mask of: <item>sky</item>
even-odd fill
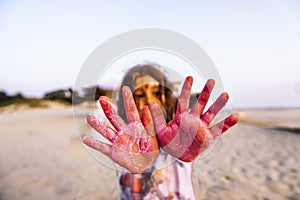
[[[88,56],[101,44],[116,35],[132,30],[144,28],[157,28],[171,30],[187,36],[201,46],[212,60],[220,74],[225,90],[229,93],[231,98],[230,103],[232,107],[242,108],[271,107],[300,107],[300,0],[281,1],[277,0],[225,1],[181,1],[176,2],[168,0],[162,1],[155,0],[147,1],[134,0],[124,1],[29,1],[0,0],[0,90],[4,90],[10,94],[18,92],[28,96],[42,96],[45,92],[60,88],[66,88],[74,86],[78,73]]]

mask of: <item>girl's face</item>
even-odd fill
[[[136,79],[135,84],[133,95],[137,108],[141,116],[141,112],[142,108],[146,105],[149,105],[150,102],[154,102],[160,104],[158,105],[162,105],[162,101],[161,99],[162,97],[160,85],[158,81],[152,77],[148,75],[142,77],[140,77]]]

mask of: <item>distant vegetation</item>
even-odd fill
[[[20,105],[21,104],[25,104],[29,106],[30,107],[46,107],[47,105],[41,100],[43,99],[32,98],[28,98],[24,97],[21,93],[18,93],[12,96],[7,95],[6,92],[2,91],[0,91],[0,107],[4,107],[9,105],[16,104]]]
[[[49,92],[46,92],[42,98],[29,98],[24,96],[20,93],[18,93],[14,95],[8,95],[4,90],[0,91],[0,107],[9,106],[7,105],[19,104],[17,105],[23,104],[27,105],[30,107],[45,107],[47,106],[46,102],[49,101],[53,101],[61,103],[66,105],[79,104],[85,101],[94,101],[98,99],[99,99],[99,97],[103,95],[111,97],[113,91],[111,90],[103,89],[97,86],[93,86],[95,87],[84,88],[83,90],[83,94],[79,95],[77,91],[73,91],[73,89],[72,88],[66,89],[60,89]]]

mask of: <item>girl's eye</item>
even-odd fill
[[[162,96],[161,95],[161,92],[160,91],[156,91],[155,93],[154,91],[154,95],[158,97]]]
[[[137,98],[142,98],[146,96],[142,93],[143,94],[135,94],[134,96]]]

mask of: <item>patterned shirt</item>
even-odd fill
[[[188,163],[182,162],[178,160],[174,160],[172,163],[165,167],[161,169],[161,163],[155,162],[152,167],[152,171],[141,173],[143,174],[132,174],[123,172],[120,177],[121,193],[121,199],[124,200],[132,200],[130,199],[139,200],[170,200],[168,199],[177,200],[195,200],[191,177],[192,171],[192,163]],[[158,160],[172,159],[170,155],[168,155],[161,153]]]

